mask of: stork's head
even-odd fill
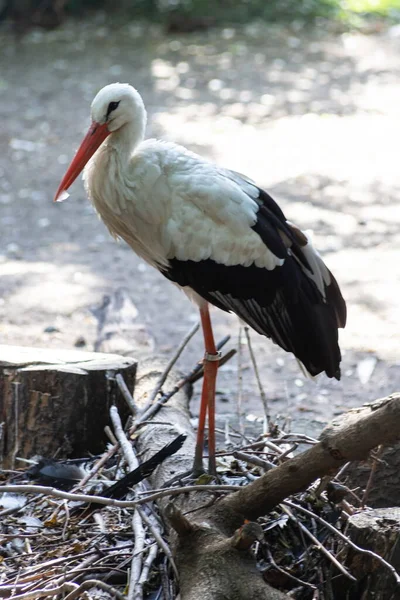
[[[100,90],[93,100],[91,107],[91,113],[92,123],[87,133],[61,182],[55,197],[55,201],[62,200],[63,196],[67,196],[66,192],[99,147],[110,134],[119,132],[126,125],[130,124],[131,144],[135,145],[143,138],[146,121],[146,113],[142,98],[135,88],[127,84],[115,83],[106,86]]]
[[[109,134],[119,129],[124,125],[128,123],[133,123],[138,126],[144,126],[146,119],[146,114],[144,105],[141,96],[133,87],[128,84],[115,83],[106,86],[100,90],[93,100],[91,107],[91,112],[92,122],[105,126]]]

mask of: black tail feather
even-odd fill
[[[210,259],[198,262],[188,261],[170,260],[170,269],[163,274],[182,286],[189,286],[207,301],[224,310],[234,312],[245,322],[259,333],[270,338],[286,351],[291,352],[301,361],[309,373],[313,376],[325,371],[328,377],[340,378],[340,367],[341,355],[338,343],[338,327],[343,327],[346,319],[346,307],[336,281],[332,276],[330,285],[326,286],[325,299],[312,279],[293,257],[288,257],[283,265],[272,270],[252,266],[226,266]]]

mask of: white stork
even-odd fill
[[[178,284],[199,307],[205,343],[204,375],[194,467],[195,472],[201,471],[206,413],[209,421],[209,471],[215,474],[215,389],[219,355],[215,345],[208,308],[209,303],[236,314],[257,332],[271,339],[283,349],[293,353],[312,376],[324,371],[328,377],[340,378],[341,355],[338,343],[338,328],[346,325],[346,306],[336,281],[303,232],[287,220],[282,211],[272,198],[249,179],[235,172],[221,168],[178,145],[152,139],[145,140],[146,112],[141,96],[131,85],[117,83],[103,87],[91,104],[92,123],[57,191],[55,201],[67,196],[66,191],[85,166],[84,177],[87,193],[95,208],[113,236],[124,239],[136,253],[174,283]]]

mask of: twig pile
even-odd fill
[[[163,537],[163,526],[151,497],[212,488],[216,493],[224,493],[257,478],[264,469],[272,468],[287,456],[294,446],[303,443],[312,443],[311,439],[293,435],[282,435],[272,441],[264,436],[251,444],[232,447],[220,463],[222,485],[182,486],[182,481],[155,494],[146,483],[139,484],[135,490],[136,496],[122,502],[103,497],[108,506],[97,507],[90,517],[85,514],[85,506],[76,500],[86,497],[73,492],[67,492],[39,486],[28,486],[33,493],[23,499],[21,494],[28,488],[21,483],[11,487],[21,493],[6,496],[8,502],[18,504],[0,512],[0,544],[2,559],[0,563],[1,596],[22,599],[45,597],[72,600],[87,590],[116,598],[175,598],[176,570],[167,542]],[[256,543],[255,550],[259,566],[268,583],[287,591],[298,600],[312,598],[333,598],[331,591],[332,582],[341,570],[347,577],[353,578],[335,557],[342,546],[343,529],[350,506],[343,498],[348,489],[330,482],[327,490],[311,489],[287,501],[259,522],[265,533],[264,540]],[[88,481],[82,491],[87,495],[95,493],[98,500],[100,486],[110,485],[123,474],[124,451],[120,449],[117,455],[107,460],[96,482]],[[113,419],[116,436],[121,440],[123,432],[114,409]],[[4,489],[16,478],[14,473],[8,475]],[[130,472],[136,463],[134,459],[128,463]],[[128,596],[122,595],[128,585]],[[122,503],[129,507],[114,506]],[[93,471],[97,462],[92,461]]]
[[[287,459],[303,445],[317,442],[306,436],[279,432],[272,422],[265,402],[269,429],[252,442],[241,435],[226,431],[227,449],[218,456],[219,484],[202,485],[203,481],[194,482],[189,478],[181,478],[163,490],[152,490],[145,480],[119,497],[108,497],[107,490],[117,481],[138,468],[139,462],[134,449],[134,433],[184,384],[198,378],[201,368],[197,366],[171,392],[165,393],[161,389],[168,373],[163,374],[151,399],[152,403],[139,413],[121,377],[118,383],[132,411],[133,419],[124,428],[116,409],[112,407],[110,417],[114,429],[108,433],[112,442],[101,457],[86,459],[86,475],[73,487],[74,481],[63,485],[64,490],[55,489],[60,477],[43,481],[52,487],[28,484],[24,472],[0,472],[3,480],[0,509],[0,597],[21,600],[37,598],[53,598],[67,600],[78,598],[112,598],[134,600],[146,598],[170,600],[176,597],[179,582],[177,571],[154,500],[162,496],[190,493],[211,489],[218,497],[250,482]],[[322,479],[319,484],[287,500],[260,521],[265,539],[255,542],[254,551],[265,580],[297,600],[335,599],[334,584],[338,575],[355,580],[341,563],[343,546],[351,543],[344,533],[346,519],[353,509],[352,505],[361,506],[363,501],[337,480]],[[193,328],[178,350],[179,355],[197,328]],[[381,558],[369,552],[397,577],[393,568]],[[36,471],[36,481],[43,483],[41,469]],[[177,357],[172,357],[167,369],[171,368]],[[231,442],[233,438],[241,440],[236,446]]]

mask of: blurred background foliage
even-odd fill
[[[69,15],[83,17],[98,9],[105,11],[116,18],[146,19],[163,24],[167,31],[187,32],[228,23],[244,23],[257,19],[269,22],[284,22],[296,20],[305,23],[314,23],[317,18],[325,18],[347,26],[360,26],[372,19],[398,20],[400,15],[400,0],[212,0],[121,0],[117,3],[113,0],[0,0],[0,20],[7,20],[24,28],[35,25],[51,28],[57,26]]]

